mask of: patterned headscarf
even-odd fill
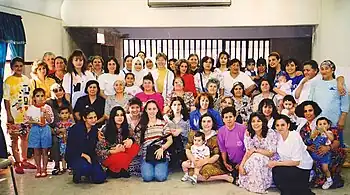
[[[336,69],[336,67],[334,63],[330,60],[324,60],[320,65],[320,67],[325,66],[329,66],[334,72]]]

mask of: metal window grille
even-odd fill
[[[129,54],[135,56],[136,56],[139,51],[144,51],[147,57],[155,57],[157,53],[162,52],[168,55],[168,59],[174,58],[179,59],[188,58],[189,54],[196,53],[201,60],[205,56],[209,56],[217,60],[218,55],[221,51],[225,51],[229,53],[231,57],[231,59],[236,58],[242,61],[243,66],[245,66],[245,63],[248,58],[252,58],[256,60],[261,57],[267,59],[270,52],[270,39],[237,40],[217,39],[214,40],[190,39],[192,40],[184,39],[125,39],[123,42],[123,54],[124,56]]]

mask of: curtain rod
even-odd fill
[[[0,5],[0,7],[8,8],[16,10],[25,12],[30,13],[37,15],[43,16],[46,17],[53,19],[59,20],[63,21],[61,20],[63,19],[55,17],[46,15],[41,13],[39,13],[32,11],[27,10],[15,7],[4,5]],[[2,9],[1,11],[3,11]]]

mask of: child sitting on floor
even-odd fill
[[[193,141],[194,141],[193,145],[191,147],[191,155],[186,157],[191,160],[183,161],[182,166],[183,170],[186,174],[182,177],[181,181],[190,181],[193,185],[197,183],[197,177],[202,167],[195,167],[194,163],[196,160],[205,159],[210,157],[210,152],[209,147],[205,145],[205,133],[199,131],[195,133]],[[189,176],[189,170],[190,168],[194,168],[194,172],[193,176]]]

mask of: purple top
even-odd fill
[[[231,131],[225,126],[223,126],[219,129],[217,139],[219,147],[221,152],[226,152],[228,155],[230,161],[234,163],[241,163],[242,160],[244,155],[245,155],[244,136],[246,130],[246,126],[238,123],[235,123],[234,127]]]

